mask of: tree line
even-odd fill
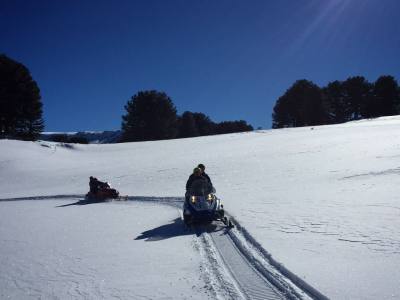
[[[141,91],[132,97],[125,106],[126,113],[122,118],[122,142],[135,141],[158,140],[178,138],[182,138],[211,135],[237,132],[252,131],[253,127],[243,120],[235,121],[226,121],[218,123],[213,122],[205,113],[185,111],[182,115],[178,115],[176,108],[171,99],[166,93],[153,90],[149,91]]]
[[[216,123],[203,113],[186,111],[182,115],[178,115],[172,100],[163,92],[153,91],[141,91],[132,97],[125,106],[126,114],[122,116],[122,137],[120,142],[155,140],[190,137],[248,131],[254,130],[245,120],[234,121],[227,121]],[[40,90],[37,84],[33,79],[28,69],[22,64],[0,53],[0,139],[9,138],[27,140],[37,140],[44,129],[43,110],[43,105],[41,101]],[[59,134],[52,137],[53,141],[75,143],[87,143],[87,139],[79,137],[70,137],[64,134]]]
[[[80,136],[75,135],[71,136],[67,134],[52,134],[48,139],[48,140],[59,143],[67,143],[84,144],[88,144],[89,142],[87,138]]]
[[[273,109],[272,120],[272,128],[295,127],[334,124],[365,118],[373,118],[400,114],[400,89],[395,77],[388,75],[381,76],[373,83],[368,82],[363,76],[358,76],[350,77],[344,81],[340,81],[336,80],[321,88],[312,82],[304,79],[296,81],[282,96],[278,98]]]
[[[400,114],[400,89],[395,77],[388,75],[381,76],[373,83],[368,82],[363,76],[354,76],[342,81],[336,80],[321,88],[312,82],[304,79],[296,81],[282,96],[278,98],[273,109],[272,120],[272,128],[309,126],[342,123],[363,118],[372,118]],[[122,116],[122,137],[120,142],[155,140],[192,137],[228,133],[250,131],[254,128],[243,120],[218,122],[214,122],[204,113],[187,111],[178,116],[176,108],[171,99],[166,93],[154,90],[137,92],[125,105],[126,114]],[[43,110],[39,87],[32,77],[28,69],[22,64],[0,53],[0,138],[10,138],[26,140],[36,140],[44,129]],[[55,140],[85,143],[85,140],[70,139],[65,136],[55,136]]]

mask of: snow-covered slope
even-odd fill
[[[45,132],[41,134],[40,139],[46,141],[52,141],[52,136],[57,135],[66,135],[70,138],[74,137],[86,139],[89,143],[101,144],[110,143],[116,143],[120,140],[122,133],[119,129],[114,131],[92,131],[70,132]]]
[[[400,297],[399,290],[400,280],[397,269],[400,262],[400,204],[398,198],[400,190],[400,117],[396,116],[329,126],[296,128],[153,142],[99,145],[61,145],[45,142],[0,141],[0,198],[65,194],[84,194],[88,188],[88,176],[93,175],[112,183],[122,194],[144,196],[183,196],[186,179],[194,166],[201,162],[205,164],[216,188],[218,196],[224,200],[226,208],[275,259],[329,297],[335,299],[395,299]],[[5,204],[0,202],[0,209],[4,212]],[[2,232],[0,237],[3,241],[6,233]]]
[[[89,205],[78,205],[57,199],[38,201],[13,201],[0,203],[0,263],[1,267],[0,284],[0,299],[136,299],[187,298],[202,299],[207,298],[204,280],[195,272],[201,263],[190,237],[184,233],[182,224],[172,221],[180,215],[173,209],[152,204],[125,203],[120,205],[105,203]],[[156,219],[149,217],[154,209],[159,211]],[[148,232],[142,233],[147,228]]]

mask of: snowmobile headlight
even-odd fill
[[[196,202],[196,196],[191,196],[191,202],[194,203]]]
[[[215,200],[214,199],[214,195],[212,194],[208,194],[207,199],[209,201]]]

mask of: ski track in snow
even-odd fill
[[[271,300],[288,299],[292,300],[301,299],[319,299],[323,300],[329,299],[287,269],[273,258],[234,218],[230,217],[236,227],[232,229],[227,228],[223,225],[215,224],[190,228],[197,237],[194,247],[199,251],[203,262],[200,268],[206,283],[205,288],[217,299],[250,299],[259,300],[264,299]],[[89,273],[82,274],[69,269],[68,274],[73,274],[75,278],[67,278],[76,284],[66,292],[72,299],[85,298],[91,294],[101,299],[105,299],[105,294],[99,289],[89,291],[85,283],[95,277]],[[183,197],[125,196],[123,200],[141,202],[150,202],[172,206],[180,210],[183,202]],[[43,200],[62,199],[77,200],[76,205],[84,204],[84,195],[53,195],[24,197],[0,199],[0,201]],[[40,296],[40,292],[30,288],[34,285],[20,280],[17,282],[14,278],[14,284],[22,289],[29,289],[28,294]],[[56,268],[57,278],[64,278],[62,267]],[[108,291],[110,296],[118,298],[118,290],[114,296],[112,291]],[[144,296],[130,295],[134,297],[147,298]],[[114,200],[109,202],[117,203],[121,201]],[[92,271],[89,267],[85,270]],[[67,257],[62,259],[71,259]]]

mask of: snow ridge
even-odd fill
[[[203,277],[209,288],[212,289],[214,296],[218,299],[246,299],[246,297],[242,294],[240,289],[231,275],[223,266],[224,264],[222,259],[212,239],[208,234],[202,233],[196,242],[198,246],[197,249],[202,257],[203,263],[201,266],[201,270],[203,274]]]
[[[236,246],[254,267],[279,289],[289,299],[302,299],[311,297],[312,299],[321,300],[326,300],[330,299],[289,270],[282,264],[275,260],[270,253],[261,246],[252,236],[234,217],[230,216],[231,219],[235,225],[236,229],[228,232],[230,237]]]

